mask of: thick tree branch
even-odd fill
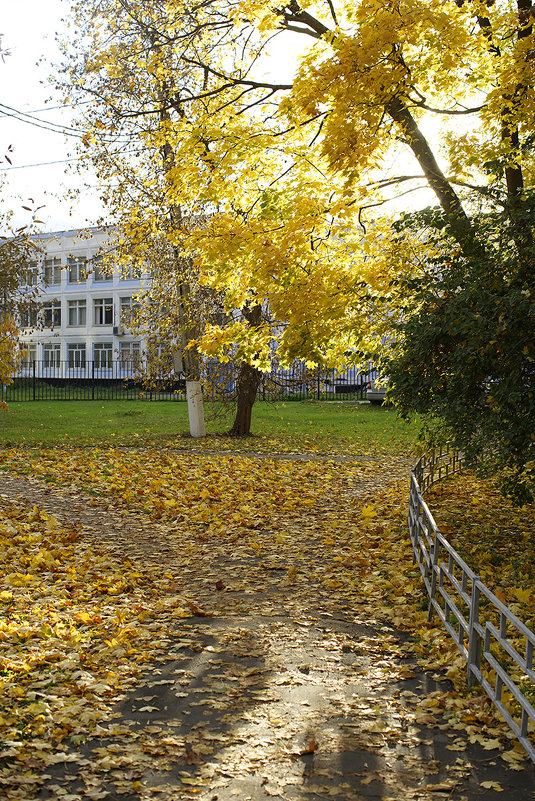
[[[336,26],[338,26],[338,22],[334,7],[332,0],[327,0],[331,14],[331,15]]]
[[[399,127],[422,169],[430,187],[434,192],[441,206],[448,217],[469,228],[469,222],[461,203],[451,185],[442,172],[426,139],[418,127],[416,122],[402,98],[396,96],[385,104],[385,110]]]
[[[293,31],[306,34],[315,38],[319,38],[330,31],[330,29],[310,14],[302,9],[297,0],[292,0],[287,4],[276,11],[282,18],[284,28]],[[296,24],[306,26],[303,28],[294,28]]]

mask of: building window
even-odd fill
[[[81,367],[85,367],[86,353],[85,344],[80,344],[77,343],[73,344],[68,344],[67,347],[68,364],[70,368]]]
[[[131,327],[132,322],[139,310],[140,304],[137,300],[129,296],[129,297],[120,297],[120,321],[121,325],[127,328]]]
[[[36,286],[38,281],[38,267],[36,261],[31,261],[28,268],[25,273],[24,282],[26,286]]]
[[[120,275],[120,280],[124,281],[137,280],[140,276],[140,270],[136,268],[136,265],[132,263],[125,265],[121,265],[119,273]]]
[[[107,326],[113,325],[113,298],[94,299],[94,324],[100,326],[106,325]]]
[[[93,260],[94,267],[93,274],[93,282],[102,282],[111,281],[112,277],[109,266],[104,266],[100,257],[95,257]]]
[[[86,269],[86,257],[68,257],[67,261],[68,273],[68,279],[69,283],[81,283],[85,281],[87,276]]]
[[[56,368],[60,366],[60,356],[61,348],[60,344],[46,344],[43,346],[44,366],[50,368]]]
[[[27,369],[32,367],[37,358],[37,350],[36,345],[21,345],[22,353],[22,361],[21,363],[22,367]]]
[[[82,326],[86,324],[86,300],[73,300],[68,302],[68,326]]]
[[[61,258],[47,258],[44,263],[44,283],[49,286],[60,285],[61,283]]]
[[[94,345],[94,368],[112,368],[113,350],[113,344],[111,343],[98,343]]]
[[[56,300],[49,303],[45,303],[43,307],[43,323],[45,328],[55,328],[61,326],[61,302]]]
[[[119,353],[121,362],[126,364],[133,369],[138,367],[141,361],[141,351],[139,342],[130,342],[128,343],[120,343],[120,349]]]
[[[34,306],[30,306],[20,310],[20,328],[35,328],[37,325],[37,310]]]

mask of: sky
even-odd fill
[[[14,225],[26,225],[31,215],[21,205],[42,206],[37,216],[43,221],[40,230],[55,231],[81,227],[95,222],[102,211],[98,198],[96,179],[88,175],[90,187],[74,205],[66,199],[69,190],[80,184],[80,178],[68,173],[75,161],[74,148],[78,139],[64,136],[60,126],[70,125],[72,109],[61,107],[61,98],[55,92],[49,80],[54,71],[52,65],[61,59],[56,43],[56,34],[62,35],[65,29],[62,20],[69,8],[68,0],[8,0],[3,5],[0,27],[3,49],[10,51],[0,63],[0,171],[3,181],[1,192],[3,211],[10,207],[14,212]],[[7,152],[12,163],[11,167],[3,158]],[[24,117],[25,122],[20,119],[21,112],[34,118]],[[53,127],[54,131],[43,129]]]
[[[0,62],[0,178],[3,182],[0,188],[3,210],[13,209],[15,226],[27,225],[32,215],[21,206],[42,206],[37,216],[44,222],[38,228],[46,232],[65,230],[96,224],[105,211],[100,203],[97,178],[88,173],[83,180],[74,173],[76,137],[63,135],[62,127],[71,125],[72,108],[61,106],[61,100],[49,79],[62,58],[55,39],[67,36],[65,23],[61,20],[69,14],[70,0],[4,0],[0,25],[3,48],[10,52]],[[270,77],[286,81],[295,69],[299,50],[305,38],[293,33],[276,38],[269,70]],[[69,191],[84,183],[84,189],[74,201],[69,199]],[[11,166],[3,159],[6,152],[11,160]]]
[[[40,229],[46,231],[61,231],[95,224],[104,211],[100,203],[96,176],[86,175],[84,183],[88,185],[75,202],[68,199],[68,191],[80,186],[81,180],[73,171],[77,138],[64,136],[60,126],[70,126],[72,109],[61,107],[61,97],[56,93],[49,79],[54,73],[54,65],[62,61],[56,38],[68,36],[63,20],[69,13],[69,0],[4,0],[0,25],[3,49],[10,51],[0,63],[0,158],[1,194],[3,209],[14,209],[14,225],[27,225],[31,216],[22,206],[43,206],[37,216],[44,222]],[[290,33],[294,40],[290,47],[287,39],[274,47],[272,76],[286,80],[296,65],[296,56],[303,38]],[[12,162],[11,167],[3,158],[6,153]]]

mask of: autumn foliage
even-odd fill
[[[103,497],[111,512],[125,515],[124,545],[129,542],[128,514],[150,527],[154,556],[147,560],[130,554],[118,559],[105,535],[101,544],[74,529],[60,526],[48,513],[3,506],[4,554],[0,602],[4,613],[1,625],[4,702],[1,723],[9,740],[21,729],[23,738],[4,755],[10,760],[49,759],[45,743],[54,743],[60,754],[91,732],[110,731],[108,711],[125,686],[131,686],[145,661],[157,658],[177,619],[211,613],[211,605],[200,605],[180,576],[206,571],[213,587],[205,597],[217,608],[219,593],[229,593],[241,614],[253,587],[271,570],[279,586],[314,605],[321,603],[334,610],[341,606],[366,617],[388,621],[411,636],[403,643],[387,629],[377,642],[396,660],[400,681],[414,676],[413,668],[402,660],[415,657],[420,666],[452,680],[454,690],[438,690],[418,702],[413,694],[415,722],[435,726],[445,714],[455,738],[452,748],[461,751],[468,740],[499,751],[509,766],[522,768],[522,750],[507,748],[508,735],[481,693],[466,695],[464,661],[437,620],[427,621],[427,608],[418,568],[413,564],[404,521],[407,461],[381,455],[381,473],[374,460],[342,462],[244,457],[240,455],[202,455],[120,449],[82,450],[57,448],[38,452],[6,450],[5,461],[13,473],[28,473],[51,486],[64,486],[100,518]],[[504,507],[502,498],[472,476],[463,475],[433,491],[430,501],[442,529],[469,562],[479,565],[485,582],[532,627],[533,565],[529,535],[518,536],[527,527],[531,531],[535,521]],[[221,570],[229,553],[239,567]],[[309,740],[303,753],[315,751]]]

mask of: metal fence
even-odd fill
[[[143,379],[139,363],[120,360],[92,361],[77,362],[73,361],[30,361],[20,368],[11,385],[4,387],[3,396],[7,402],[49,400],[127,400],[136,399],[181,401],[186,400],[184,376],[171,370],[164,374],[152,375],[148,383]],[[273,371],[262,375],[258,395],[261,400],[302,400],[309,399],[332,400],[365,400],[369,381],[376,377],[375,370],[361,371],[351,366],[342,371],[310,369],[303,363],[295,363],[290,369]],[[227,365],[212,364],[206,366],[205,392],[208,398],[215,398],[218,394],[231,399],[236,392],[237,378],[236,369]]]
[[[430,601],[429,618],[436,613],[451,636],[467,663],[468,684],[480,683],[530,757],[535,763],[535,745],[528,735],[529,722],[535,725],[535,673],[533,665],[535,634],[492,593],[441,534],[423,497],[423,492],[439,479],[452,474],[462,466],[462,457],[457,451],[444,447],[422,456],[412,471],[408,523],[415,560],[419,566]]]
[[[52,364],[45,361],[34,361],[22,365],[14,379],[13,383],[4,388],[4,398],[7,402],[22,401],[57,400],[124,400],[141,399],[164,400],[181,400],[185,398],[185,380],[177,375],[169,375],[156,376],[151,384],[145,384],[137,375],[137,363],[117,360],[104,363],[97,361],[85,361],[78,363],[71,361],[56,361]]]

